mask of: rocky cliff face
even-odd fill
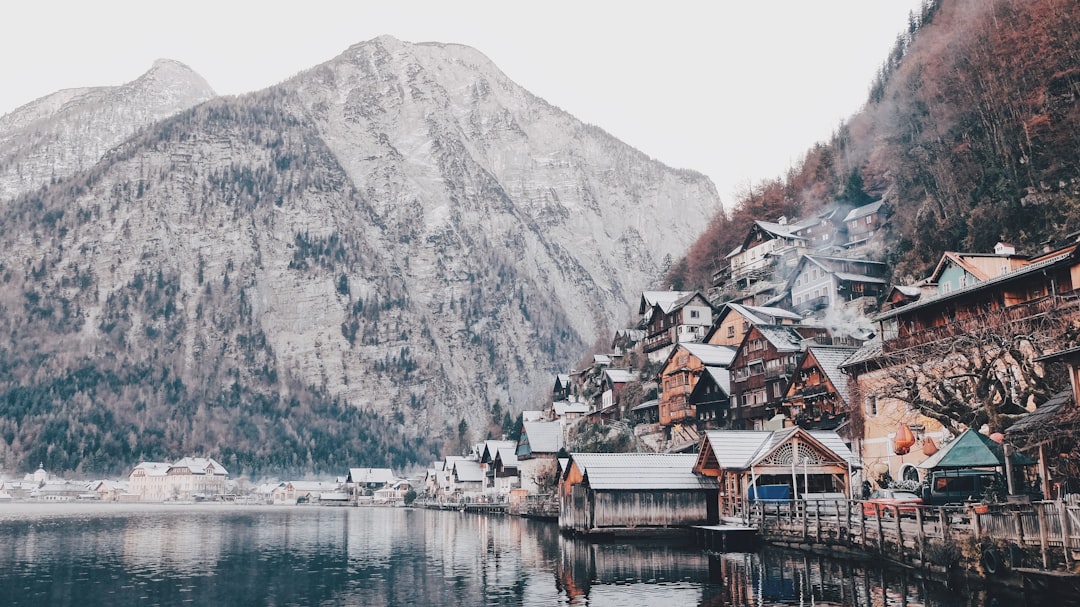
[[[29,103],[0,118],[0,201],[7,200],[45,184],[66,178],[97,163],[107,151],[131,136],[137,130],[216,96],[206,81],[185,65],[172,60],[157,60],[151,69],[134,81],[120,86],[66,89]]]
[[[104,161],[50,188],[14,199],[0,221],[1,325],[11,339],[1,349],[0,450],[9,462],[54,461],[54,468],[97,467],[196,452],[218,455],[230,469],[321,469],[380,462],[398,466],[483,437],[486,424],[500,413],[538,404],[557,371],[565,370],[592,342],[627,322],[630,305],[660,272],[663,259],[679,257],[720,204],[713,185],[701,174],[670,169],[519,88],[477,51],[459,45],[409,44],[385,37],[351,47],[341,56],[270,89],[238,98],[215,99],[153,125],[108,153]],[[72,444],[63,454],[42,452],[41,440]]]

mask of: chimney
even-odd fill
[[[786,216],[782,216],[778,218],[777,223],[780,225],[787,225],[788,221],[788,220]]]

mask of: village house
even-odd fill
[[[855,384],[851,377],[841,371],[839,367],[859,349],[853,346],[835,346],[813,345],[807,348],[799,363],[786,392],[784,400],[785,415],[794,425],[813,430],[836,430],[849,421],[848,407],[854,400]]]
[[[824,339],[826,332],[823,328],[797,325],[753,325],[736,352],[734,359],[730,366],[731,374],[730,425],[736,429],[777,429],[783,426],[782,400],[804,349],[812,339]]]
[[[138,496],[140,501],[162,502],[171,497],[171,492],[167,474],[170,464],[163,462],[141,462],[132,471],[129,476],[129,491]]]
[[[210,458],[185,457],[172,464],[166,473],[170,495],[173,499],[184,500],[193,500],[214,499],[225,494],[228,477],[228,472],[221,464]]]
[[[728,367],[734,358],[735,348],[694,343],[683,343],[676,346],[669,355],[659,377],[661,388],[658,407],[659,422],[663,427],[686,421],[696,421],[697,412],[689,397],[706,367]]]
[[[693,467],[694,474],[717,479],[719,488],[719,511],[721,516],[741,516],[747,500],[767,496],[783,499],[805,499],[812,496],[846,499],[851,497],[851,471],[859,466],[857,458],[834,431],[807,431],[797,426],[774,431],[712,430],[705,432]],[[774,490],[766,494],[765,488],[783,488],[780,492]]]
[[[730,281],[740,288],[747,288],[753,283],[770,279],[779,268],[789,260],[793,263],[798,256],[806,252],[810,244],[807,238],[798,234],[799,224],[788,224],[786,218],[782,218],[777,222],[755,221],[748,232],[741,245],[728,255],[730,270]]]
[[[867,242],[884,225],[883,214],[884,201],[880,200],[853,209],[845,216],[843,221],[846,227],[846,240],[845,245],[849,248],[860,246]]]
[[[143,462],[137,465],[128,476],[128,491],[138,497],[138,501],[159,502],[177,500],[215,499],[225,494],[228,477],[228,472],[222,465],[210,458],[185,457],[172,464],[161,462]]]
[[[505,494],[516,485],[516,455],[513,463],[515,468],[513,477],[508,476],[504,468],[502,478],[498,475],[497,461],[501,451],[516,452],[517,442],[510,440],[486,440],[480,452],[479,463],[484,475],[483,490],[490,490],[498,494]]]
[[[729,416],[731,390],[730,369],[726,367],[712,366],[705,366],[689,396],[690,406],[694,409],[699,427],[705,429],[713,429],[725,426]]]
[[[346,488],[351,498],[369,497],[373,495],[375,491],[393,483],[396,479],[390,468],[350,468],[345,481]]]
[[[788,280],[787,290],[792,310],[799,315],[806,316],[856,301],[862,301],[860,312],[864,313],[877,309],[877,300],[886,290],[888,285],[884,277],[889,269],[885,263],[866,260],[820,256],[807,254],[801,258]]]
[[[718,313],[715,324],[706,335],[704,342],[711,345],[739,347],[752,325],[792,325],[801,324],[803,319],[800,315],[783,308],[746,305],[730,302],[723,305]]]
[[[677,343],[700,342],[713,323],[713,307],[701,292],[691,292],[673,300],[657,300],[647,314],[643,314],[643,318],[648,318],[643,349],[650,361],[657,362],[664,360]],[[643,294],[642,305],[647,301]]]
[[[521,487],[535,493],[542,488],[546,488],[555,481],[556,456],[564,446],[563,424],[559,422],[523,421],[515,455],[518,459],[518,467]]]
[[[270,497],[273,504],[284,505],[293,505],[307,503],[319,503],[325,494],[336,494],[347,495],[338,483],[326,481],[288,481],[278,484],[272,491]]]
[[[649,528],[664,528],[711,524],[719,522],[717,485],[714,479],[694,474],[692,470],[697,458],[692,454],[572,453],[560,476],[559,489],[560,508],[559,525],[561,530],[582,534],[605,534],[633,532]]]
[[[936,293],[924,293],[916,300],[880,313],[872,318],[879,336],[842,365],[843,370],[857,378],[859,394],[863,401],[864,429],[860,447],[869,475],[874,478],[887,474],[892,478],[919,479],[917,465],[935,452],[948,433],[938,422],[910,409],[907,403],[891,396],[887,390],[893,367],[904,364],[906,351],[984,329],[993,315],[1001,322],[1017,322],[1029,318],[1041,318],[1050,313],[1077,316],[1075,293],[1080,270],[1076,243],[1032,258],[1018,256],[1008,245],[999,245],[994,255],[945,253],[928,282],[936,285]]]

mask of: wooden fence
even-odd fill
[[[976,505],[941,507],[905,507],[898,513],[896,507],[871,504],[855,500],[779,500],[754,502],[746,506],[744,522],[757,528],[763,539],[790,543],[825,544],[848,547],[917,565],[941,563],[963,547],[1008,546],[1022,549],[1017,554],[1038,549],[1043,570],[1060,557],[1067,567],[1074,557],[1072,553],[1080,548],[1080,506],[1062,501],[1056,501],[990,506],[986,512]],[[988,557],[981,551],[973,557],[1002,558],[993,554]],[[983,563],[985,569],[993,568],[993,561]]]

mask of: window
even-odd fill
[[[735,335],[735,326],[733,325],[729,325],[728,327],[727,336],[732,339]]]
[[[699,318],[699,311],[697,310],[691,310],[690,313],[690,318],[694,319]]]
[[[865,406],[866,412],[868,416],[878,416],[878,398],[876,395],[872,395],[865,398]]]
[[[867,215],[865,218],[865,223],[870,226],[873,222],[873,215]]]

